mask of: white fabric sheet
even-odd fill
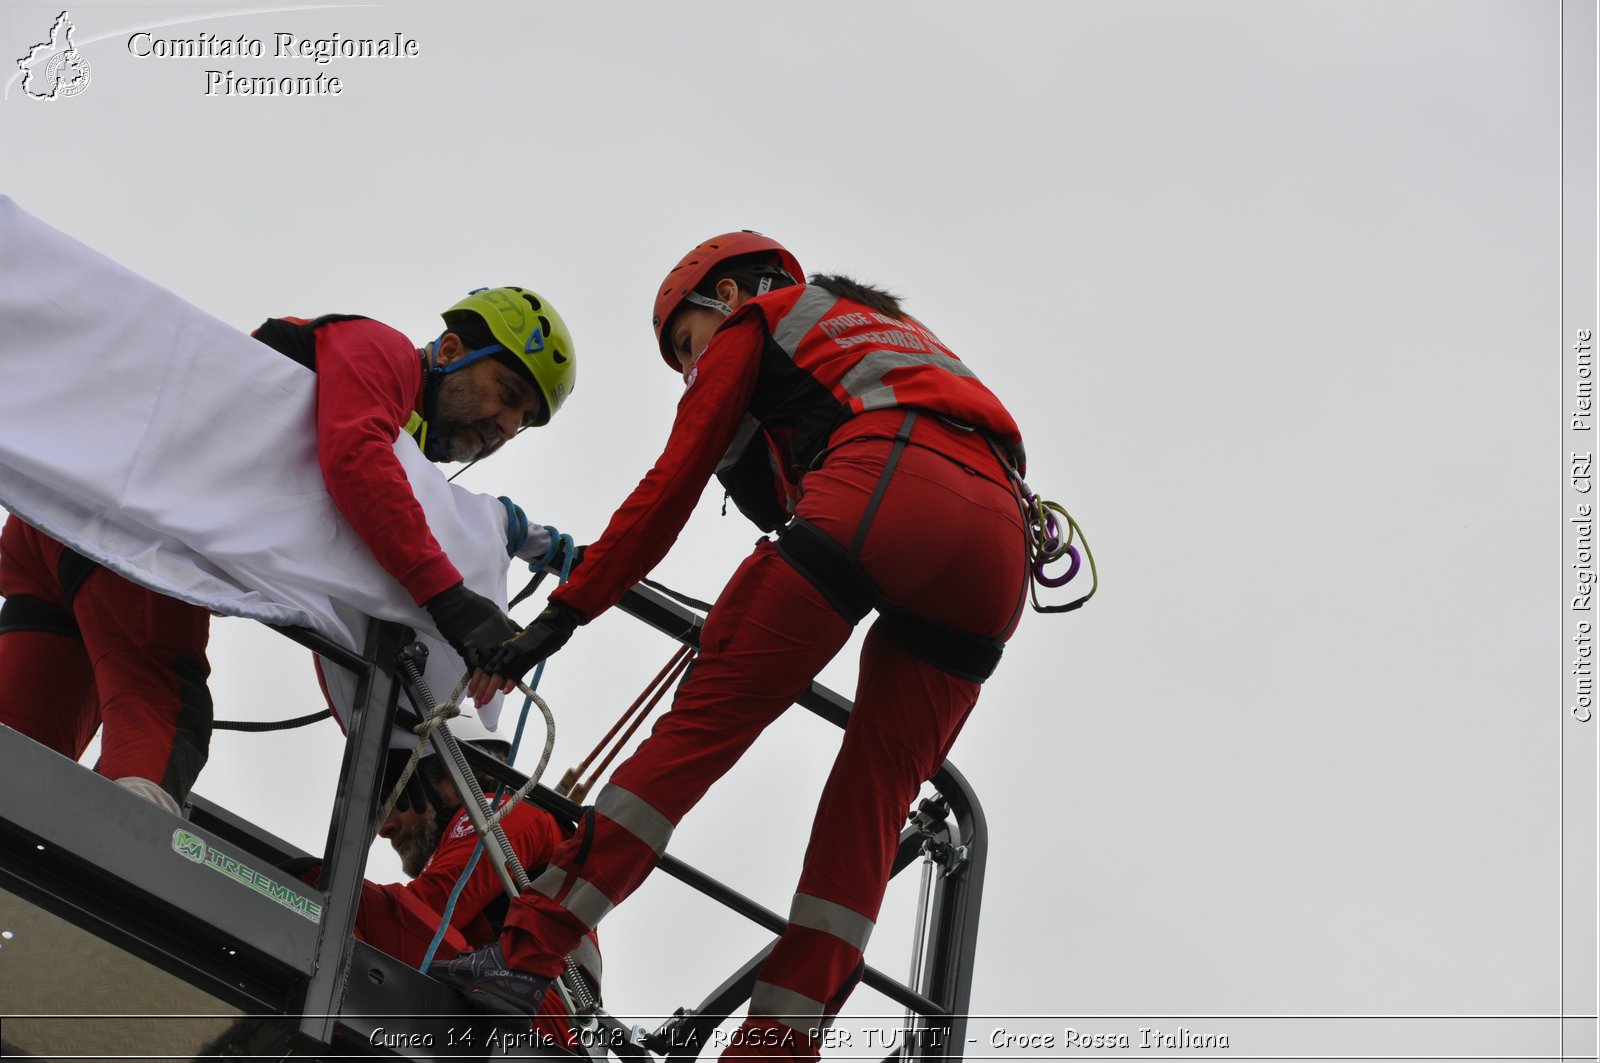
[[[129,580],[222,614],[311,628],[350,649],[361,650],[370,616],[412,625],[430,648],[427,681],[443,699],[459,680],[463,666],[400,584],[383,569],[327,496],[315,454],[314,373],[38,220],[0,195],[0,505]],[[509,561],[505,549],[505,514],[498,499],[452,485],[403,432],[394,445],[437,540],[475,591],[505,606]],[[342,668],[325,666],[336,708],[347,718],[355,683]],[[498,701],[481,714],[488,727],[498,718]]]

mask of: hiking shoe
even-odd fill
[[[553,978],[512,970],[507,965],[500,943],[496,942],[429,967],[428,975],[459,990],[473,1006],[482,1011],[511,1015],[535,1016]]]

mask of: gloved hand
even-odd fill
[[[464,583],[458,583],[425,602],[424,607],[433,619],[441,635],[462,658],[468,668],[478,668],[502,643],[518,634],[516,624],[493,602],[467,588]]]
[[[580,613],[558,602],[552,602],[527,628],[504,643],[481,665],[481,669],[497,687],[520,679],[533,667],[560,649],[584,620]],[[485,687],[477,682],[477,676],[471,689],[476,697]],[[493,686],[486,688],[492,693]]]

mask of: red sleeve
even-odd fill
[[[440,921],[440,913],[423,904],[402,884],[379,885],[363,882],[355,925],[357,938],[414,967],[420,965]],[[443,937],[441,955],[449,956],[470,949],[470,945],[461,934],[452,929]]]
[[[421,379],[415,347],[400,332],[374,321],[356,320],[325,325],[317,333],[317,445],[319,462],[328,494],[386,571],[395,577],[419,604],[463,579],[431,533],[422,507],[416,500],[393,445],[420,401]]]
[[[668,553],[743,420],[755,385],[766,333],[758,315],[748,314],[727,324],[715,334],[696,365],[680,402],[667,444],[659,459],[615,513],[602,536],[586,549],[584,560],[570,582],[554,590],[549,599],[562,602],[591,620],[612,606]]]
[[[405,887],[435,911],[442,912],[477,843],[477,835],[464,811],[459,811],[447,827],[433,856],[419,876]],[[552,816],[528,805],[519,805],[502,822],[513,850],[526,868],[545,862],[562,838]],[[451,925],[459,929],[467,926],[505,892],[486,853],[478,860],[452,914]]]

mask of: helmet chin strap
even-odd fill
[[[428,428],[435,418],[438,396],[445,375],[452,371],[452,366],[438,366],[436,359],[437,351],[444,334],[440,334],[425,350],[423,372],[421,437],[424,456],[434,462],[445,460],[445,455],[437,443],[429,437]]]
[[[439,337],[429,343],[424,352],[421,422],[411,434],[418,435],[424,454],[430,461],[439,462],[449,460],[441,448],[428,437],[428,426],[434,421],[439,393],[445,376],[492,354],[506,350],[502,345],[496,344],[469,351],[445,366],[437,364],[437,352],[445,333],[441,333]],[[479,460],[475,458],[467,467]]]

